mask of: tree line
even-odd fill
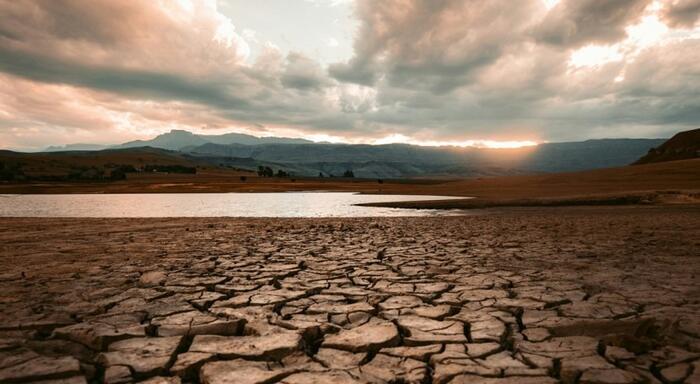
[[[6,162],[0,161],[0,181],[112,181],[125,180],[128,173],[133,173],[146,172],[151,173],[156,172],[167,173],[190,174],[196,174],[197,168],[179,165],[164,165],[152,164],[146,165],[139,169],[129,164],[107,164],[103,167],[93,166],[72,166],[67,170],[62,173],[37,170],[24,170],[25,165],[20,162]]]

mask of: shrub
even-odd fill
[[[171,173],[192,174],[196,174],[196,167],[189,167],[181,165],[144,165],[144,171],[149,172],[160,172]]]
[[[259,166],[258,169],[258,176],[263,177],[273,177],[274,175],[274,171],[268,166]]]

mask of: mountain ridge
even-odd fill
[[[559,143],[547,143],[536,146],[511,149],[494,149],[467,147],[427,147],[402,144],[368,145],[322,144],[277,144],[250,146],[236,144],[224,145],[209,143],[194,147],[187,147],[182,150],[195,157],[216,157],[219,162],[228,166],[242,166],[239,159],[252,159],[286,165],[287,170],[307,175],[337,175],[350,168],[357,176],[371,178],[445,176],[476,177],[531,173],[573,171],[629,165],[653,147],[662,143],[664,139],[606,139],[581,142]]]
[[[657,147],[650,149],[648,153],[636,161],[634,165],[670,161],[685,160],[687,159],[700,158],[700,128],[696,129],[680,132]]]
[[[238,133],[227,133],[219,135],[209,135],[197,134],[184,130],[175,129],[158,135],[152,139],[146,140],[135,140],[119,144],[109,145],[83,143],[69,144],[61,146],[49,146],[40,152],[53,152],[75,150],[97,150],[126,148],[149,147],[159,148],[171,150],[179,150],[184,147],[201,145],[206,143],[256,145],[261,144],[290,144],[313,143],[313,142],[305,139],[278,137],[260,137]]]
[[[262,138],[249,135],[234,133],[219,135],[201,135],[182,130],[172,130],[148,140],[138,140],[108,147],[108,149],[123,149],[149,147],[180,152],[219,166],[254,169],[261,165],[269,165],[300,176],[339,175],[351,169],[357,177],[373,178],[458,177],[482,177],[531,173],[544,173],[574,171],[622,166],[635,162],[652,148],[662,145],[665,139],[594,139],[578,142],[546,143],[528,147],[505,149],[447,146],[435,147],[404,144],[384,144],[380,145],[317,143],[302,139],[280,138],[276,137]],[[68,149],[81,149],[89,144],[67,145]]]

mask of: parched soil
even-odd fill
[[[43,381],[58,383],[110,382],[206,383],[700,383],[700,207],[649,207],[603,207],[497,209],[480,216],[415,218],[330,219],[0,219],[0,383]]]

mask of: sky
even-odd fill
[[[263,136],[301,137],[319,141],[380,144],[398,142],[426,145],[516,146],[536,142],[571,141],[609,137],[669,137],[675,132],[700,126],[700,0],[201,0],[0,0],[0,148],[30,150],[70,143],[109,144],[148,138],[177,128],[205,134],[237,132]]]

